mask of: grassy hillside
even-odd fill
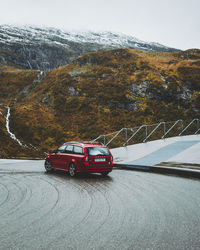
[[[167,121],[199,117],[200,105],[200,50],[189,50],[184,52],[170,53],[145,52],[131,49],[120,49],[108,51],[99,51],[81,56],[68,65],[45,73],[37,71],[25,70],[20,70],[12,68],[1,68],[0,73],[0,83],[1,87],[0,100],[2,107],[9,104],[11,109],[10,130],[24,143],[34,145],[38,150],[29,150],[21,148],[15,152],[16,156],[31,154],[40,155],[44,152],[56,147],[66,141],[79,139],[84,140],[92,139],[103,133],[103,134],[117,130],[123,127],[133,127],[144,123],[149,124],[161,121]],[[8,149],[8,140],[14,143],[8,136],[5,129],[5,118],[0,114],[0,129],[5,132],[0,132],[1,150],[0,156],[8,157],[13,154],[12,147]]]

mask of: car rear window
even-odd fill
[[[110,155],[110,153],[108,149],[103,147],[91,147],[87,148],[87,154],[90,156],[95,156],[106,155]]]

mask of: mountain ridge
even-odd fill
[[[45,28],[33,26],[22,26],[0,25],[0,64],[6,64],[10,66],[14,65],[20,67],[28,69],[49,70],[69,63],[79,56],[83,54],[103,49],[131,48],[140,49],[148,51],[173,52],[181,50],[172,48],[153,42],[145,42],[134,37],[118,33],[106,32],[94,32],[90,31],[86,32],[69,32],[54,28]]]

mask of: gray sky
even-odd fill
[[[134,36],[141,40],[158,42],[165,45],[181,49],[196,48],[200,48],[200,0],[113,0],[0,0],[0,24],[30,24],[51,27],[55,27],[67,30],[80,30],[109,31],[120,32],[125,34]]]

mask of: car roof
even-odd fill
[[[84,142],[74,141],[68,141],[70,142],[66,142],[62,145],[70,145],[68,144],[75,145],[85,147],[96,147],[94,146],[102,147],[106,147],[105,145],[97,142],[96,143],[94,142],[90,142],[82,141]]]

